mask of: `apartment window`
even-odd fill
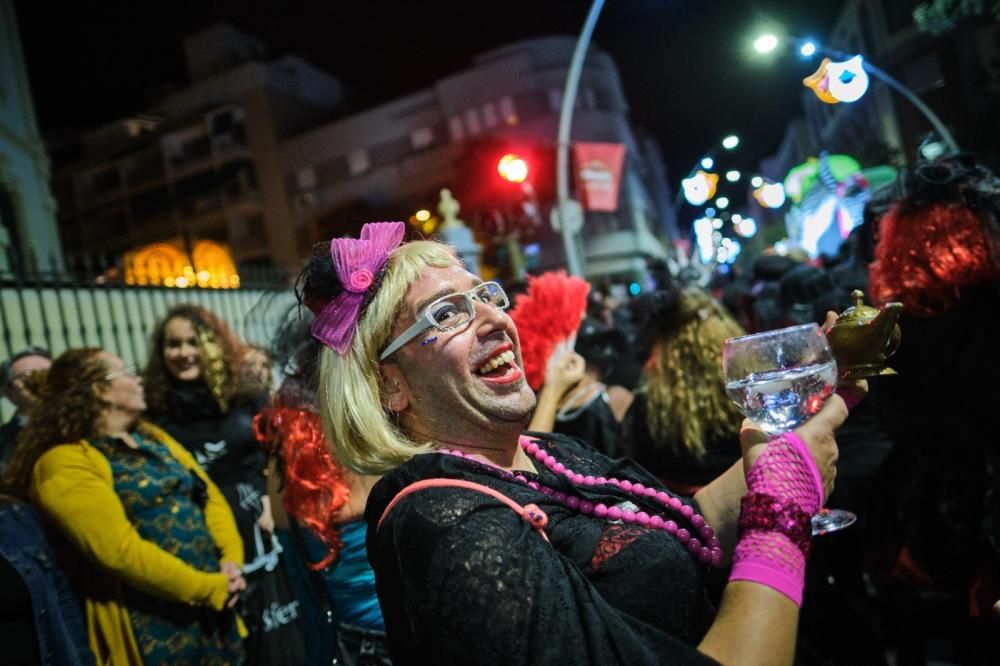
[[[890,35],[913,23],[913,10],[924,0],[883,0],[882,6],[887,28]]]
[[[91,177],[91,190],[94,195],[100,195],[118,189],[120,185],[120,175],[116,167],[112,167],[95,173]]]
[[[562,97],[562,91],[558,89],[550,89],[548,91],[548,104],[550,112],[557,113],[561,111]]]
[[[461,118],[457,116],[454,116],[449,119],[449,131],[452,141],[459,141],[463,139],[465,133]]]
[[[127,218],[122,210],[115,210],[101,213],[97,219],[97,223],[91,227],[91,231],[94,237],[101,239],[121,238],[128,235],[128,225]]]
[[[311,166],[299,168],[296,174],[296,180],[297,188],[301,191],[310,190],[315,188],[317,183],[316,170]]]
[[[414,150],[418,150],[429,146],[433,143],[434,137],[433,130],[428,127],[421,127],[411,132],[410,137],[411,145]]]
[[[930,52],[912,60],[904,66],[904,80],[908,87],[918,94],[944,87],[946,82],[941,67],[940,62],[934,52]]]
[[[371,165],[370,158],[367,149],[359,149],[349,153],[347,157],[350,175],[355,176],[363,173],[369,169]]]
[[[491,128],[497,125],[497,116],[496,109],[493,103],[485,103],[482,107],[483,122],[486,128]]]
[[[474,136],[480,134],[482,130],[478,113],[476,109],[469,109],[464,113],[465,124],[469,134]]]
[[[513,125],[518,123],[518,118],[516,108],[513,99],[509,95],[501,98],[499,103],[500,115],[504,122],[509,125]]]

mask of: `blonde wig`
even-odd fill
[[[360,316],[355,334],[347,352],[343,356],[325,346],[320,355],[319,408],[326,438],[334,445],[337,459],[358,473],[368,475],[381,475],[404,463],[416,454],[430,450],[430,443],[411,441],[396,422],[396,415],[384,406],[379,354],[388,343],[409,287],[430,267],[447,267],[462,264],[449,246],[433,241],[414,241],[400,246],[391,253],[384,276],[369,304]]]
[[[699,289],[687,288],[681,292],[676,311],[663,326],[646,366],[644,383],[648,402],[648,427],[656,443],[700,459],[706,452],[705,443],[711,439],[737,435],[743,417],[726,394],[722,372],[722,346],[725,339],[745,335],[744,331],[715,299]]]

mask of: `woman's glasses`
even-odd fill
[[[509,307],[510,301],[503,289],[498,283],[490,281],[481,284],[465,292],[460,292],[440,297],[429,304],[417,317],[416,322],[388,345],[380,356],[380,360],[384,360],[430,327],[444,332],[468,325],[475,317],[476,312],[475,303],[480,302],[503,310]]]
[[[105,377],[106,382],[123,376],[136,377],[137,375],[137,366],[134,364],[130,364],[123,367],[122,369],[108,373]]]

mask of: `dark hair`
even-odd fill
[[[802,324],[812,322],[821,323],[825,318],[825,313],[829,310],[840,311],[849,302],[848,293],[837,285],[828,271],[822,268],[806,264],[791,269],[779,280],[778,299],[777,304],[785,324]]]
[[[37,346],[30,346],[13,355],[0,364],[0,386],[5,386],[9,385],[12,378],[10,375],[13,365],[18,361],[25,358],[33,356],[37,356],[52,360],[51,353],[45,348]]]
[[[590,367],[596,370],[603,382],[610,375],[613,367],[622,357],[625,352],[626,342],[625,334],[613,326],[609,326],[601,320],[593,317],[585,317],[578,329],[575,347],[575,351],[581,355]]]
[[[798,265],[796,260],[786,255],[774,254],[762,254],[753,261],[752,268],[752,272],[755,280],[772,281],[777,281],[789,270]]]
[[[294,289],[299,302],[317,316],[321,313],[326,305],[346,290],[333,264],[330,247],[330,240],[314,244],[305,265],[297,277]],[[371,285],[367,288],[359,311],[359,315],[365,311],[378,291],[389,265],[388,260],[375,274]]]

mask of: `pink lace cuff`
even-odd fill
[[[804,577],[774,568],[767,564],[751,561],[741,561],[733,565],[729,579],[731,581],[740,580],[758,583],[776,590],[791,599],[801,609],[804,585]]]
[[[820,508],[823,498],[823,486],[820,472],[805,444],[798,436],[790,432],[773,439],[747,474],[748,493],[741,503],[740,536],[733,557],[733,568],[730,580],[752,581],[775,589],[801,606],[806,562],[811,542],[811,516]]]

